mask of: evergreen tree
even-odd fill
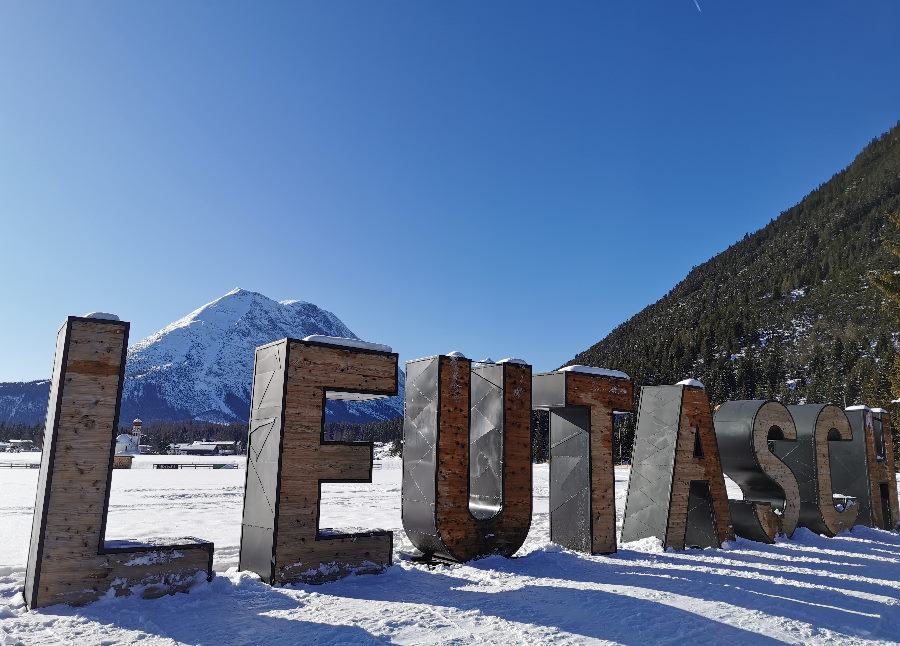
[[[888,300],[888,307],[892,318],[897,327],[900,327],[900,211],[886,215],[888,221],[892,226],[883,237],[883,244],[897,260],[888,268],[870,274],[870,281]],[[889,378],[893,394],[900,399],[900,355],[896,352]]]

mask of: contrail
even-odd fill
[[[694,3],[699,12],[703,13],[702,12],[702,10],[698,1],[699,0],[694,0]]]

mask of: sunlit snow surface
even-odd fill
[[[534,523],[527,542],[514,560],[493,557],[464,566],[427,568],[408,561],[411,545],[401,530],[399,459],[385,459],[370,485],[323,485],[322,526],[386,527],[395,530],[395,566],[383,575],[354,577],[321,586],[268,587],[251,574],[236,572],[245,470],[152,470],[115,471],[107,536],[111,539],[191,535],[215,541],[217,578],[184,594],[153,600],[108,598],[79,609],[60,606],[26,613],[21,596],[38,470],[0,468],[0,644],[145,645],[197,644],[205,646],[323,644],[556,644],[617,643],[641,646],[656,644],[833,644],[894,643],[900,636],[900,535],[861,527],[830,540],[799,529],[796,538],[772,546],[740,540],[721,550],[662,552],[652,540],[626,545],[615,555],[590,557],[563,550],[548,542],[548,467],[535,466]],[[617,468],[617,517],[621,521],[629,471]],[[135,466],[146,466],[154,458],[139,457]]]

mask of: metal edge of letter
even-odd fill
[[[684,386],[642,386],[632,455],[632,463],[620,542],[624,543],[651,537],[665,541],[675,472],[675,458]],[[669,425],[660,420],[669,420]]]
[[[551,541],[569,549],[591,553],[593,533],[593,516],[591,512],[591,477],[590,408],[585,406],[568,406],[566,372],[552,372],[533,375],[533,409],[548,409],[550,416],[550,463],[549,467],[550,537]]]
[[[830,443],[832,487],[836,490],[847,493],[855,498],[858,509],[856,524],[875,527],[875,522],[872,506],[869,469],[867,453],[867,442],[874,438],[873,413],[868,409],[844,410],[850,424],[854,436],[848,441]]]
[[[277,528],[280,488],[278,475],[281,471],[282,439],[284,420],[286,381],[284,377],[289,345],[286,338],[256,348],[254,354],[254,365],[251,386],[251,406],[248,427],[247,458],[239,551],[239,569],[256,572],[265,583],[273,583],[275,568],[275,538]],[[274,385],[281,395],[277,418],[272,418],[272,426],[258,447],[256,434],[263,426],[255,427],[257,420],[255,413],[261,409],[268,391]],[[257,369],[260,362],[270,358],[259,356],[282,347],[279,369],[272,371],[272,375],[261,394],[257,392]],[[246,522],[249,515],[266,508],[271,510],[272,522],[270,527]],[[275,453],[277,466],[274,472],[270,469],[261,474],[256,465],[265,450],[267,459],[271,459],[273,445]],[[267,476],[272,482],[264,482],[263,476]],[[268,493],[274,493],[270,501]],[[275,489],[270,491],[267,486]]]
[[[476,520],[489,520],[502,512],[505,484],[503,476],[504,455],[505,401],[503,394],[505,376],[503,364],[476,364],[471,367],[472,378],[470,382],[470,406],[468,443],[469,449],[469,511]]]
[[[44,434],[43,451],[34,508],[32,528],[23,594],[26,604],[30,608],[34,608],[40,579],[40,563],[43,556],[44,542],[50,498],[49,491],[52,486],[53,474],[62,400],[61,391],[64,384],[69,348],[68,340],[73,322],[77,317],[70,316],[57,332],[57,346],[54,358],[54,373],[51,378],[51,393],[48,403]],[[61,357],[57,356],[59,352],[60,336],[64,327],[65,333]],[[50,417],[51,406],[53,410],[52,425],[47,426],[47,422]],[[55,402],[53,395],[53,386],[57,388]],[[127,322],[122,322],[126,328],[126,334],[130,326]],[[59,375],[55,372],[59,365]],[[49,435],[50,442],[46,441]]]
[[[401,517],[404,530],[414,546],[424,553],[434,553],[443,549],[437,534],[435,507],[436,503],[438,471],[436,463],[440,429],[440,409],[441,405],[440,388],[441,356],[437,355],[407,362],[404,413],[401,498]]]

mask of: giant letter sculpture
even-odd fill
[[[702,386],[676,385],[672,386],[644,386],[641,392],[628,493],[621,541],[626,542],[651,537],[658,537],[666,548],[683,549],[687,547],[719,547],[722,541],[733,539],[726,490],[707,396]]]
[[[391,564],[393,534],[388,531],[371,531],[347,534],[319,531],[320,488],[322,482],[371,482],[374,445],[324,441],[325,399],[364,400],[397,394],[397,356],[385,346],[328,337],[308,337],[303,340],[285,339],[256,349],[246,484],[240,554],[240,569],[257,572],[266,583],[320,583],[354,573],[379,573]]]
[[[796,441],[797,434],[793,419],[785,406],[777,402],[768,400],[726,401],[715,411],[714,424],[723,470],[741,488],[745,500],[728,500],[735,532],[739,536],[758,541],[772,543],[779,532],[791,537],[798,524],[800,511],[800,497],[797,481],[790,469],[769,449],[769,443],[791,440]]]
[[[616,552],[615,500],[615,485],[612,438],[614,411],[629,411],[633,408],[632,380],[623,373],[579,366],[571,366],[560,371],[535,375],[533,379],[533,407],[550,409],[550,533],[552,541],[570,549],[596,554],[607,554]]]
[[[856,505],[850,505],[839,511],[834,503],[831,470],[830,446],[832,441],[851,441],[852,431],[846,415],[840,408],[829,404],[811,404],[787,406],[795,422],[798,439],[796,443],[777,442],[774,453],[790,467],[798,482],[801,502],[800,525],[823,535],[832,536],[842,530],[851,528],[855,523],[858,509]]]
[[[185,590],[201,576],[208,580],[212,578],[213,543],[194,539],[143,542],[104,540],[115,446],[114,440],[122,393],[129,324],[105,314],[90,318],[70,317],[58,333],[55,363],[48,408],[25,585],[24,596],[30,609],[61,603],[81,605],[95,600],[112,589],[117,596],[132,594],[131,588],[139,586],[143,597],[154,597]]]
[[[493,554],[512,556],[524,542],[530,525],[532,505],[532,483],[530,423],[531,405],[531,367],[523,363],[475,364],[463,357],[442,355],[408,362],[404,432],[402,503],[403,526],[411,541],[426,557],[461,562]]]
[[[897,530],[900,526],[900,510],[898,510],[898,495],[890,413],[883,408],[872,409],[873,419],[874,441],[868,446],[869,472],[871,488],[872,513],[875,526],[884,529]]]

